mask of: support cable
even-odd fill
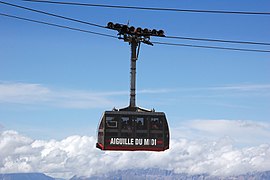
[[[119,38],[115,36],[102,33],[100,33],[92,31],[85,30],[77,28],[72,28],[74,27],[60,25],[52,23],[48,23],[48,22],[41,21],[25,18],[12,15],[1,13],[0,14],[2,16],[4,16],[16,19],[24,20],[25,21],[37,23],[51,26],[62,28],[68,29],[72,30],[86,33],[93,34],[106,37],[114,38],[118,39]]]
[[[242,44],[259,45],[270,46],[270,43],[266,42],[245,41],[227,40],[221,39],[203,38],[188,37],[178,36],[166,36],[162,38],[175,39],[187,40],[196,41],[201,41],[212,42],[225,43]],[[48,15],[51,16],[52,16],[76,22],[89,25],[107,29],[107,27],[93,23],[80,20],[68,17],[55,14],[47,12],[34,9],[9,3],[1,1],[0,2],[0,3],[11,6],[23,9],[30,11]]]
[[[76,19],[63,16],[47,12],[34,9],[18,5],[5,2],[1,1],[0,2],[0,3],[14,7],[30,11],[43,14],[56,17],[58,18],[62,18],[63,19],[72,21],[85,24],[92,26],[98,27],[101,28],[105,28],[107,27],[103,26],[97,24],[84,21]]]
[[[163,38],[176,39],[186,40],[199,41],[216,42],[223,43],[227,43],[242,44],[259,45],[270,46],[270,43],[265,42],[261,42],[247,41],[242,41],[228,40],[218,39],[202,38],[187,37],[175,36],[166,36]]]
[[[169,8],[151,7],[131,6],[114,5],[96,4],[86,3],[66,2],[53,1],[41,0],[22,0],[25,1],[31,2],[46,3],[56,4],[67,5],[85,6],[96,7],[109,8],[128,9],[142,10],[161,11],[181,12],[196,13],[203,13],[222,14],[229,14],[248,15],[270,15],[270,12],[260,12],[240,11],[232,11],[212,10],[207,10],[191,9],[187,9]]]
[[[255,52],[266,53],[270,53],[270,50],[266,50],[254,49],[236,48],[225,47],[211,46],[195,45],[189,44],[173,43],[162,42],[158,42],[152,41],[153,44],[165,45],[174,46],[182,46],[186,47],[201,48],[212,49],[227,50],[238,51]]]
[[[112,38],[119,39],[119,38],[115,36],[97,32],[85,30],[68,26],[59,25],[59,24],[50,23],[42,21],[35,20],[27,18],[21,17],[16,16],[2,13],[0,13],[1,16],[3,16],[16,19],[42,24],[57,27],[72,30],[86,33],[98,35]],[[176,46],[180,46],[198,48],[216,49],[223,50],[227,50],[240,51],[251,52],[270,53],[270,50],[249,49],[237,48],[224,47],[212,46],[205,46],[197,45],[185,44],[175,43],[159,42],[155,42],[154,40],[153,44],[165,45]]]

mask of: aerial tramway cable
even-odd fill
[[[56,4],[67,5],[85,6],[94,7],[110,8],[125,9],[143,10],[160,11],[164,11],[177,12],[196,13],[202,13],[221,14],[235,14],[242,15],[270,15],[270,12],[261,12],[241,11],[235,11],[215,10],[206,10],[192,9],[188,9],[170,8],[150,7],[133,6],[113,5],[98,4],[86,3],[69,2],[65,2],[41,0],[22,0],[25,1],[31,2],[46,3]]]
[[[14,4],[1,1],[0,2],[0,3],[14,7],[30,11],[43,14],[55,17],[60,18],[67,20],[73,21],[79,23],[86,24],[92,26],[98,27],[101,28],[105,28],[105,26],[100,25],[93,23],[88,22],[76,19],[56,14],[43,11],[30,8],[27,7]]]
[[[101,36],[113,38],[118,38],[115,36],[102,33],[95,32],[93,31],[85,30],[81,29],[68,26],[65,26],[53,23],[50,23],[42,21],[35,20],[27,18],[11,15],[10,14],[0,13],[1,16],[5,16],[11,18],[22,20],[30,22],[32,22],[46,25],[51,26],[67,29],[81,32],[92,34],[99,35]]]
[[[186,40],[195,41],[201,41],[212,42],[225,43],[242,44],[257,45],[270,46],[270,43],[264,42],[247,41],[231,40],[218,39],[208,38],[187,37],[179,36],[172,36],[168,35],[161,38],[176,39]],[[92,26],[103,28],[107,28],[106,27],[98,24],[80,20],[64,16],[56,14],[38,10],[31,8],[26,7],[1,1],[0,2],[0,3],[14,7],[19,8],[30,11],[47,15],[72,21],[79,23],[86,24]],[[161,42],[158,44],[170,45],[177,44],[177,46],[180,46],[182,44],[173,43],[169,43]],[[187,46],[191,47],[197,45],[191,45],[193,46],[188,45]],[[223,48],[229,50],[230,48]],[[235,49],[236,48],[231,48],[231,49]],[[222,48],[218,48],[221,49],[223,49]],[[214,49],[216,48],[211,48]],[[242,48],[237,48],[240,49]]]
[[[106,37],[114,38],[118,38],[118,37],[111,35],[103,33],[101,33],[93,31],[85,30],[68,26],[61,25],[53,23],[43,22],[45,21],[40,21],[22,17],[12,15],[3,13],[0,13],[1,16],[3,16],[16,19],[42,24],[56,27],[61,28],[87,33],[91,34],[98,35]],[[154,41],[151,43],[156,44],[164,45],[177,46],[181,46],[197,48],[215,49],[224,50],[242,51],[247,52],[255,52],[266,53],[270,53],[270,50],[253,49],[237,48],[224,47],[212,46],[205,46],[186,44],[174,43],[162,42]]]

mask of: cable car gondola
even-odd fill
[[[130,104],[128,107],[120,109],[115,109],[115,108],[111,111],[105,111],[102,116],[98,128],[98,137],[96,147],[102,150],[110,150],[133,151],[164,151],[169,148],[169,129],[167,120],[164,112],[157,112],[153,109],[154,110],[149,110],[142,108],[136,106],[135,101],[135,95],[136,63],[138,55],[136,51],[140,49],[140,42],[152,45],[149,41],[149,36],[143,37],[140,35],[129,34],[123,33],[124,31],[117,26],[120,36],[120,40],[122,35],[124,36],[124,41],[129,42],[131,46],[131,58],[130,99]],[[113,27],[112,24],[108,23],[108,27]],[[128,30],[125,26],[125,31],[129,31]]]
[[[163,151],[169,148],[169,131],[168,124],[166,118],[165,113],[146,110],[141,108],[136,108],[136,111],[131,111],[127,109],[115,109],[112,111],[105,111],[102,116],[99,126],[98,131],[98,137],[97,148],[104,150],[123,150],[134,151],[138,150],[151,151]]]

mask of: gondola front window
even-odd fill
[[[132,130],[132,120],[128,117],[121,117],[121,125],[122,129],[127,130]]]
[[[146,130],[147,128],[147,124],[144,119],[143,117],[137,117],[135,120],[137,130]]]
[[[107,128],[117,128],[117,119],[116,121],[115,117],[106,117],[106,124]]]
[[[152,119],[151,117],[150,126],[151,124],[151,129],[154,130],[159,130],[163,129],[163,120],[162,119],[157,117],[153,117]]]

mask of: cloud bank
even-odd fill
[[[270,143],[270,123],[244,120],[233,120],[219,119],[215,120],[211,119],[212,120],[204,119],[199,119],[195,120],[184,121],[183,123],[179,124],[177,128],[172,129],[173,133],[174,133],[174,137],[179,137],[190,139],[201,140],[205,139],[210,140],[215,140],[216,137],[229,137],[239,146],[250,146],[259,145],[265,143]]]
[[[0,173],[23,172],[42,172],[55,177],[69,178],[74,175],[85,176],[97,175],[111,171],[123,169],[138,168],[153,168],[151,167],[173,170],[177,173],[187,173],[191,174],[204,173],[208,173],[212,175],[235,175],[249,172],[270,170],[270,144],[262,144],[257,146],[240,148],[234,146],[232,140],[227,137],[212,141],[198,141],[179,138],[171,140],[170,149],[164,152],[104,152],[95,148],[96,141],[95,137],[83,136],[71,136],[59,141],[55,140],[44,141],[42,140],[34,140],[15,131],[3,131],[0,135]]]

